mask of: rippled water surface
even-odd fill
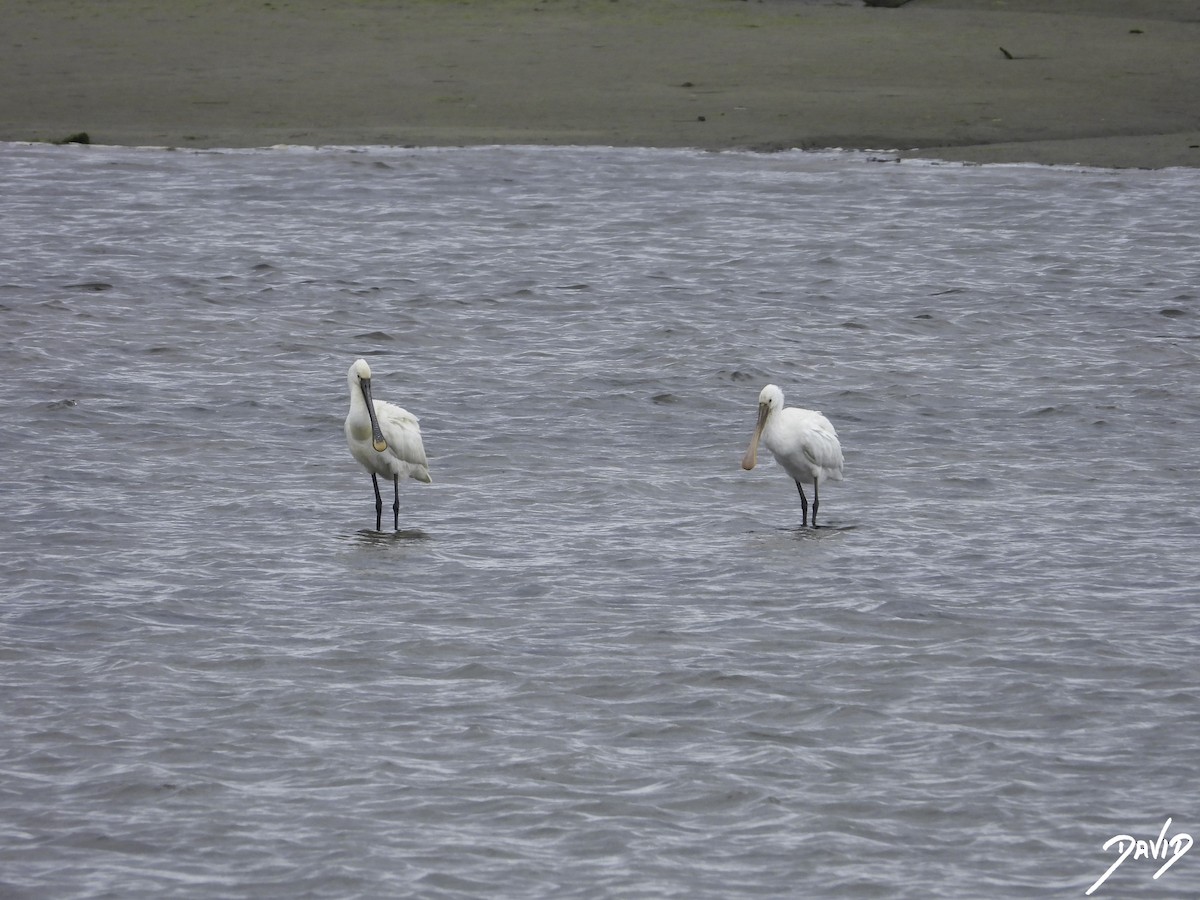
[[[187,151],[0,146],[0,531],[0,896],[7,898],[715,898],[746,897],[923,898],[1081,896],[1118,856],[1108,837],[1200,833],[1196,749],[1200,741],[1200,339],[1200,172],[948,166],[837,155],[562,149]],[[434,483],[402,485],[400,532],[375,533],[372,484],[345,449],[346,369],[357,355],[371,361],[376,394],[420,415]],[[755,472],[738,468],[766,382],[834,420],[846,452],[846,482],[822,490],[821,528],[802,528],[796,489],[765,451]],[[1093,896],[1195,897],[1200,848],[1154,880],[1160,861],[1130,857]]]

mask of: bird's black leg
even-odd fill
[[[801,484],[797,479],[796,484],[800,495],[802,506],[802,526],[807,526],[808,522],[808,501]],[[814,510],[814,519],[815,517],[815,508]]]
[[[818,479],[814,476],[814,497],[812,507],[812,525],[815,529],[817,525],[816,519],[817,517],[817,512],[819,505],[819,484]]]
[[[398,484],[399,478],[398,474],[393,476],[394,486],[394,502],[393,506],[394,518],[394,530],[398,530],[399,499],[398,494]]]
[[[376,531],[381,531],[382,500],[379,488],[376,474],[372,472],[371,475],[373,483],[375,495],[375,504],[377,519]]]

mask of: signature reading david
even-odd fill
[[[1108,851],[1113,845],[1117,846],[1118,856],[1109,868],[1084,894],[1090,895],[1095,891],[1132,855],[1135,860],[1143,858],[1157,860],[1165,860],[1154,874],[1152,879],[1157,879],[1191,849],[1194,841],[1189,834],[1181,832],[1167,838],[1167,834],[1172,822],[1172,818],[1167,818],[1157,840],[1152,842],[1135,838],[1126,834],[1115,835],[1103,844],[1103,850]]]

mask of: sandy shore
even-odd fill
[[[898,9],[868,8],[854,0],[230,0],[8,0],[0,6],[0,141],[54,140],[85,131],[94,143],[195,147],[312,144],[454,145],[504,143],[770,149],[834,147],[899,150],[903,155],[972,161],[1071,163],[1106,166],[1200,166],[1200,7],[1192,0],[913,0]]]

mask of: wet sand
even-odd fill
[[[1200,10],[1194,0],[915,0],[897,9],[872,8],[847,0],[278,0],[201,3],[190,0],[8,0],[0,11],[0,141],[50,141],[85,131],[93,143],[168,146],[569,144],[763,150],[836,147],[895,151],[902,156],[985,162],[1030,162],[1143,167],[1200,166]]]

